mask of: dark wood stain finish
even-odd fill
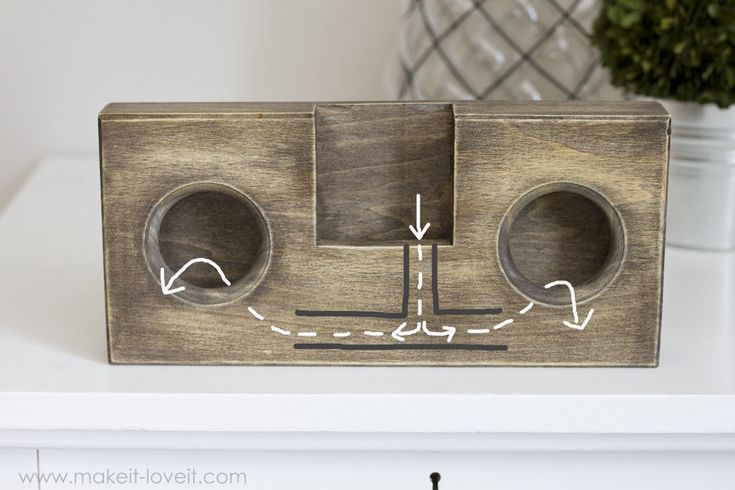
[[[669,117],[657,103],[458,102],[454,103],[343,103],[111,104],[100,113],[105,277],[110,362],[137,364],[325,364],[452,365],[654,366],[658,363]],[[411,246],[407,318],[376,318],[296,316],[295,309],[400,312],[403,305],[403,244]],[[544,288],[545,282],[568,279],[576,288],[582,320],[591,307],[596,311],[585,331],[566,328],[561,320],[572,321],[566,288]],[[184,292],[162,295],[159,273],[163,266],[166,280],[192,257],[208,258],[219,264],[233,285],[226,287],[213,267],[199,263],[186,270],[172,287],[186,286]],[[422,319],[437,333],[446,325],[457,329],[453,340],[418,333],[400,342],[390,335],[403,320],[410,328]],[[422,193],[422,219],[432,225],[422,242],[424,261],[417,261],[416,240],[407,229],[414,221],[415,193]],[[446,316],[432,313],[432,243],[439,243],[437,289]],[[462,310],[487,310],[502,307],[502,314],[461,315]],[[515,322],[495,331],[492,327],[507,318]],[[424,277],[424,289],[415,288],[419,271]],[[417,315],[417,299],[423,299],[423,316]],[[518,313],[532,300],[536,304],[525,314]],[[247,307],[266,317],[258,321]],[[485,327],[487,334],[468,333]],[[272,332],[272,325],[290,334]]]
[[[451,244],[452,227],[453,151],[453,121],[451,104],[375,104],[367,106],[339,105],[317,105],[315,115],[316,138],[317,210],[317,238],[320,245],[344,245],[361,246],[394,244],[414,239],[406,224],[414,222],[415,194],[423,192],[422,215],[432,225],[424,239]]]

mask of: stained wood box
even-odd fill
[[[666,189],[670,117],[654,102],[478,102],[428,103],[315,103],[109,104],[99,116],[107,320],[110,362],[138,364],[318,364],[443,365],[655,366],[658,361]]]

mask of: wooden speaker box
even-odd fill
[[[667,170],[670,118],[659,104],[650,102],[459,102],[451,103],[246,103],[224,104],[110,104],[99,117],[109,358],[112,363],[218,364],[531,365],[584,366],[655,366],[658,361]]]

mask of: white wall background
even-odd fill
[[[332,100],[387,99],[393,95],[387,88],[385,71],[396,58],[399,25],[404,3],[395,0],[0,0],[0,210],[40,158],[50,154],[95,153],[97,146],[96,114],[109,101],[291,100]]]

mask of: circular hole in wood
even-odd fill
[[[160,269],[164,268],[164,282],[168,283],[172,277],[182,271],[170,286],[170,290],[185,288],[173,294],[187,301],[200,304],[216,304],[230,301],[242,296],[255,287],[264,273],[270,257],[270,236],[267,224],[262,212],[254,202],[242,193],[228,186],[211,183],[198,183],[182,187],[167,195],[156,207],[149,218],[145,238],[145,250],[149,267],[160,282]],[[230,285],[226,284],[221,274],[229,281]],[[193,259],[206,259],[190,263]]]
[[[575,290],[578,301],[583,301],[599,293],[611,282],[618,270],[622,261],[625,242],[623,228],[619,215],[605,198],[588,187],[570,183],[551,183],[535,189],[524,195],[509,210],[501,225],[498,242],[498,254],[501,266],[507,278],[518,291],[537,302],[553,305],[570,305],[570,295],[568,289],[555,287],[544,289],[546,284],[559,280],[569,281]]]

